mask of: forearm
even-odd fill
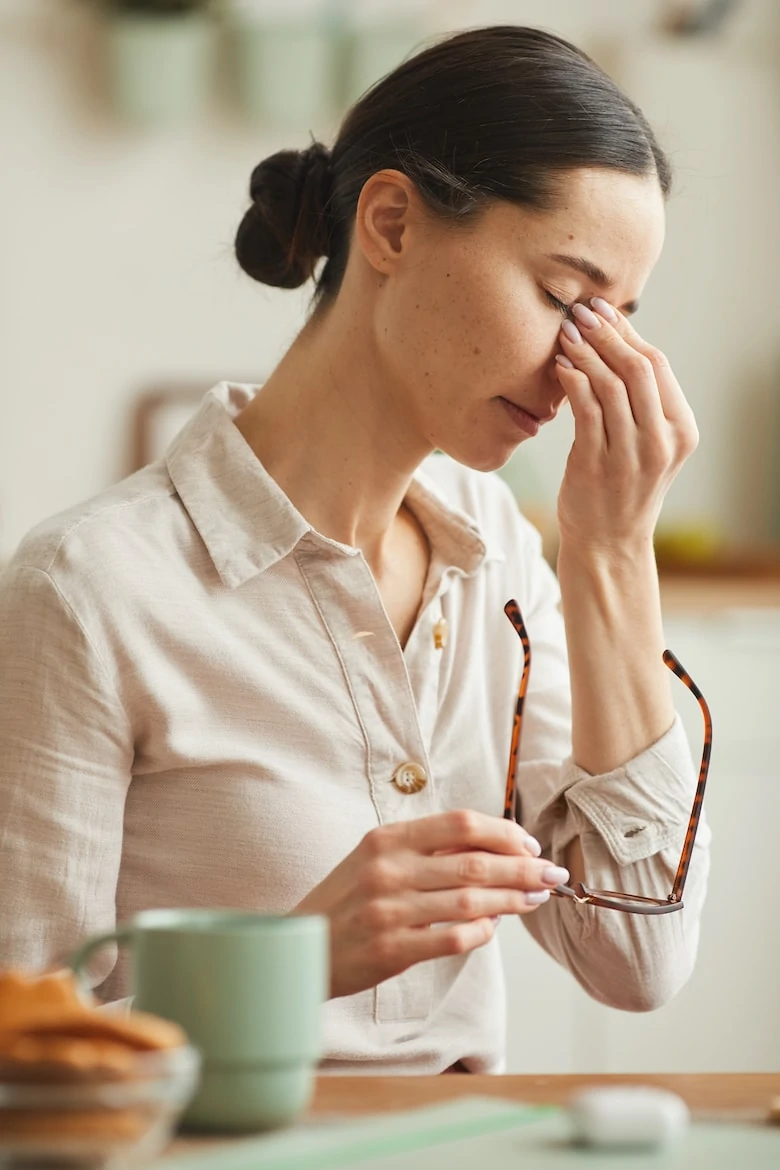
[[[569,634],[566,639],[556,583],[540,565],[538,595],[546,602],[528,608],[537,685],[543,677],[556,683],[530,695],[525,726],[527,751],[517,770],[523,825],[543,844],[544,856],[569,868],[573,882],[655,898],[665,898],[672,886],[698,779],[685,730],[670,707],[639,723],[632,739],[622,738],[620,752],[611,751],[610,730],[618,715],[620,736],[650,704],[640,685],[657,663],[661,673],[654,676],[659,688],[679,686],[661,660],[663,646],[655,569],[638,582],[635,573],[607,578],[614,596],[605,620],[600,611],[604,590],[597,573],[583,567],[563,548],[560,566]],[[656,919],[575,904],[571,899],[553,898],[536,914],[523,918],[526,928],[557,962],[569,970],[593,998],[625,1010],[645,1011],[664,1003],[683,986],[695,962],[700,913],[706,890],[709,832],[703,820],[698,834],[685,893],[685,911]],[[589,730],[607,747],[586,755],[581,746]],[[571,676],[576,702],[575,747],[572,751]],[[621,621],[630,631],[624,643],[618,637]],[[655,611],[656,629],[644,620]],[[642,559],[635,553],[632,566],[639,570]],[[626,612],[626,598],[639,610]],[[583,638],[587,625],[596,639]]]
[[[558,568],[570,666],[572,699],[572,750],[575,763],[593,775],[603,774],[631,760],[658,740],[670,727],[674,718],[669,672],[662,660],[664,645],[659,588],[652,542],[619,556],[593,556],[561,546]]]
[[[661,658],[664,647],[658,580],[652,542],[620,555],[591,554],[562,545],[558,565],[571,675],[572,707],[572,752],[575,763],[594,776],[607,773],[639,755],[668,731],[674,719],[669,673]],[[565,859],[574,881],[586,881],[584,860],[579,839],[572,841]]]
[[[558,499],[557,514],[561,539],[558,573],[566,632],[571,694],[571,757],[562,768],[563,796],[550,806],[552,825],[541,814],[537,834],[556,859],[564,859],[573,881],[655,897],[664,896],[684,837],[688,806],[697,780],[673,708],[671,676],[663,662],[663,626],[652,538],[665,493],[699,440],[694,416],[665,356],[642,339],[619,311],[598,298],[588,306],[574,303],[571,320],[563,323],[556,373],[574,415],[575,435]],[[551,929],[545,944],[594,995],[616,1004],[625,998],[622,983],[635,971],[636,991],[629,998],[637,1007],[664,999],[663,979],[673,987],[692,965],[705,880],[702,872],[698,899],[671,923],[633,922],[638,916],[555,901],[538,923]],[[696,850],[707,857],[701,840]]]

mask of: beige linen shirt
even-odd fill
[[[467,806],[500,817],[514,705],[521,668],[521,645],[502,608],[510,596],[519,600],[529,631],[533,664],[518,774],[521,820],[558,863],[575,834],[581,836],[590,884],[651,895],[669,892],[697,778],[679,719],[659,743],[608,775],[590,776],[570,759],[570,687],[557,581],[541,555],[540,540],[501,480],[433,455],[414,478],[407,498],[433,550],[421,608],[408,644],[402,650],[362,553],[313,531],[251,451],[231,421],[257,388],[223,383],[213,390],[161,460],[90,501],[40,525],[25,539],[0,582],[0,964],[33,967],[61,961],[80,940],[150,906],[204,906],[288,912],[377,825]],[[438,1073],[460,1059],[473,1071],[501,1071],[505,1029],[501,966],[496,940],[470,955],[425,962],[365,993],[330,1001],[326,1011],[326,1070]],[[522,921],[539,943],[596,998],[619,1007],[641,1011],[666,1000],[682,986],[694,963],[708,866],[706,825],[695,848],[683,912],[658,919],[636,918],[555,899]],[[125,961],[106,949],[92,972],[103,997],[127,994]],[[419,764],[428,782],[408,793],[392,781],[405,762]],[[432,628],[443,615],[450,626],[447,644],[437,650]]]

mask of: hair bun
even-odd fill
[[[314,143],[304,151],[280,151],[260,163],[253,171],[250,182],[252,205],[244,216],[236,236],[236,255],[241,268],[254,279],[274,287],[297,288],[312,276],[318,259],[330,253],[330,224],[329,207],[332,194],[332,173],[330,152],[322,144]]]

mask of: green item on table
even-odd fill
[[[256,1131],[290,1123],[308,1106],[321,1053],[321,1015],[329,984],[328,920],[320,916],[280,917],[226,910],[146,910],[112,932],[88,940],[69,962],[74,971],[81,973],[96,950],[114,941],[131,951],[131,985],[135,1008],[172,1020],[182,1026],[203,1057],[201,1084],[185,1116],[185,1126],[233,1131]]]

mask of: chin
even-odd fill
[[[457,462],[474,470],[482,472],[491,472],[498,471],[506,465],[520,444],[516,443],[512,444],[503,443],[499,446],[495,445],[488,449],[476,450],[467,448],[459,449],[443,447],[438,448]]]

